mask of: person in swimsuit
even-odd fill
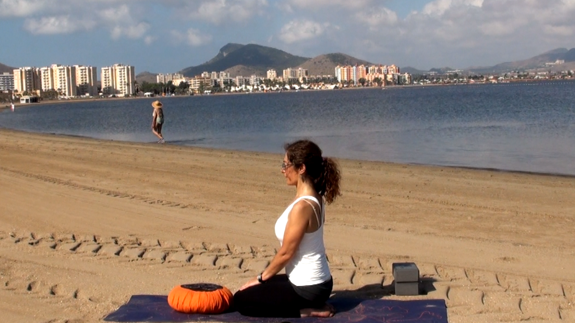
[[[275,232],[281,246],[269,265],[256,277],[245,283],[235,294],[233,300],[235,309],[243,315],[259,317],[305,317],[309,316],[330,317],[335,313],[334,307],[327,303],[333,288],[333,282],[325,251],[323,236],[325,217],[325,204],[331,204],[340,194],[340,172],[336,161],[331,158],[322,157],[322,151],[316,144],[308,140],[301,140],[285,145],[285,153],[281,169],[288,185],[295,186],[296,193],[293,201],[278,219],[275,225]],[[285,274],[280,274],[281,269],[285,269]]]
[[[157,100],[152,103],[152,105],[154,109],[152,116],[152,132],[159,138],[158,143],[164,143],[164,139],[162,133],[162,127],[164,123],[163,104],[159,101]]]

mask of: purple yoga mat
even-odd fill
[[[167,303],[167,296],[157,295],[134,295],[127,303],[105,317],[103,321],[118,322],[233,322],[250,322],[273,323],[287,322],[308,323],[316,322],[329,323],[357,322],[366,323],[384,322],[389,323],[411,323],[415,322],[436,323],[447,323],[447,308],[444,300],[404,300],[368,299],[336,298],[328,300],[336,309],[336,314],[330,318],[260,318],[243,316],[237,312],[230,312],[216,315],[186,314],[174,311]]]

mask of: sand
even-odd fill
[[[295,189],[286,185],[280,170],[282,155],[276,154],[217,150],[146,143],[130,143],[0,130],[0,310],[2,322],[98,322],[136,294],[167,294],[176,284],[202,282],[222,283],[233,291],[265,268],[279,246],[272,232],[275,220],[294,197]],[[335,284],[333,297],[351,296],[399,299],[422,298],[446,299],[450,322],[575,322],[575,241],[573,232],[575,212],[575,178],[491,171],[345,160],[339,159],[343,177],[343,196],[327,208],[326,246]],[[391,265],[396,262],[416,262],[428,294],[417,296],[393,296]]]

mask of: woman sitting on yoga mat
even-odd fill
[[[304,317],[309,316],[328,317],[333,316],[335,310],[327,301],[332,291],[333,283],[325,252],[323,237],[323,227],[325,220],[325,204],[331,204],[339,194],[340,174],[337,163],[331,158],[322,157],[322,150],[314,143],[306,139],[285,145],[285,154],[281,169],[288,185],[296,186],[296,194],[294,200],[278,219],[275,225],[275,233],[280,242],[281,247],[267,268],[260,274],[243,285],[234,296],[233,301],[235,309],[245,316],[270,317]],[[285,274],[278,274],[285,267]]]

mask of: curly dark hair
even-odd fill
[[[341,195],[340,190],[340,183],[341,177],[339,168],[337,163],[333,158],[327,157],[322,157],[322,152],[318,145],[311,141],[307,140],[299,140],[292,143],[285,144],[284,147],[289,162],[298,168],[305,164],[307,170],[303,175],[303,181],[310,180],[318,194],[324,197],[327,203],[330,204],[336,199],[336,197]]]

